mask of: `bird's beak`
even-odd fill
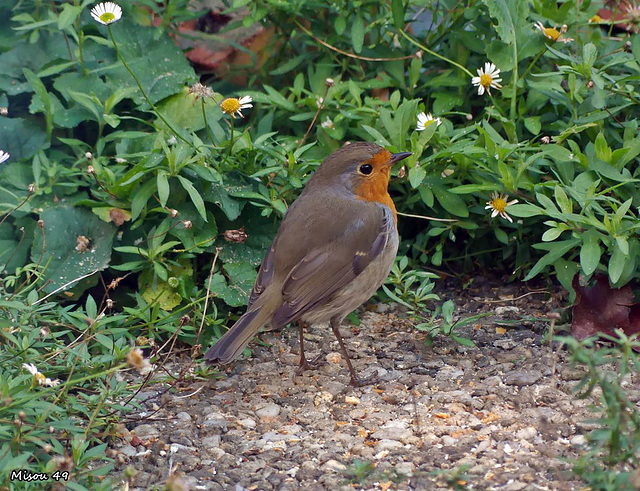
[[[398,153],[392,154],[389,163],[390,167],[401,161],[413,154],[410,152],[400,152],[402,153]]]

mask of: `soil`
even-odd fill
[[[254,357],[235,362],[216,378],[203,380],[193,377],[169,391],[163,382],[148,386],[137,396],[142,410],[131,417],[122,438],[112,443],[121,476],[127,466],[137,470],[128,487],[141,490],[166,483],[171,474],[170,489],[236,490],[411,489],[496,489],[514,491],[525,489],[577,490],[585,487],[571,471],[571,461],[583,451],[592,401],[576,398],[573,391],[584,370],[571,365],[567,351],[548,342],[549,316],[559,303],[557,295],[533,292],[524,285],[495,286],[479,277],[467,290],[456,287],[440,292],[441,298],[455,300],[457,319],[481,313],[492,314],[455,332],[473,340],[475,347],[463,346],[447,336],[437,336],[432,347],[425,344],[426,333],[418,331],[402,309],[381,305],[361,311],[359,328],[345,322],[342,331],[359,376],[379,375],[378,383],[360,388],[349,387],[349,374],[331,330],[326,325],[311,326],[304,337],[308,359],[320,354],[326,365],[296,375],[299,349],[297,328],[260,335],[263,343],[252,343]],[[186,359],[164,367],[176,376],[190,362]]]

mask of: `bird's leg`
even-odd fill
[[[322,355],[321,354],[317,357],[311,361],[308,361],[305,356],[304,349],[304,340],[303,336],[304,330],[304,322],[301,320],[297,321],[299,329],[300,349],[300,356],[299,367],[296,372],[299,376],[302,372],[307,369],[313,369],[317,368],[323,364],[320,359]]]
[[[347,364],[351,375],[350,385],[357,387],[360,387],[378,382],[377,373],[364,379],[358,377],[352,365],[345,346],[339,330],[340,321],[334,318],[335,319],[331,319],[330,324],[335,335],[338,340],[342,353],[345,358]]]

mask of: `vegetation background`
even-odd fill
[[[213,14],[208,4],[181,0],[122,2],[123,18],[104,26],[89,15],[94,1],[24,0],[0,5],[0,149],[10,155],[0,167],[0,477],[10,489],[10,470],[69,471],[69,489],[110,489],[110,463],[104,460],[108,437],[117,435],[120,413],[136,409],[130,395],[137,389],[120,374],[132,366],[146,371],[178,347],[188,347],[195,358],[241,313],[265,250],[287,208],[324,157],[347,141],[372,140],[394,152],[411,151],[405,175],[394,178],[390,189],[400,212],[401,243],[398,262],[381,296],[399,301],[424,314],[433,295],[433,272],[456,276],[466,285],[480,272],[526,281],[541,275],[559,283],[574,296],[572,280],[578,272],[587,280],[601,273],[615,289],[638,280],[639,221],[640,7],[633,1],[550,0],[294,1],[264,0],[223,2]],[[639,409],[623,405],[616,391],[617,416],[611,433],[593,440],[593,460],[587,460],[585,478],[593,486],[619,485],[638,464],[640,435]],[[208,43],[242,55],[212,71],[189,63],[181,46]],[[428,330],[451,333],[452,304],[424,317]],[[621,341],[627,371],[640,369],[632,338]],[[618,382],[599,377],[597,367],[611,359],[584,355],[594,368],[588,387]],[[265,48],[254,52],[241,42],[259,33],[269,36]],[[222,100],[253,101],[238,118]],[[189,368],[189,377],[210,375],[197,363]],[[630,445],[624,455],[613,452],[612,442]],[[594,347],[575,342],[577,354]],[[609,460],[598,459],[603,448],[610,449]]]

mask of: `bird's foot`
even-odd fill
[[[298,369],[296,371],[296,375],[301,375],[305,370],[310,369],[317,369],[322,366],[327,364],[326,360],[323,357],[322,353],[317,356],[311,360],[308,360],[304,357],[301,358]]]
[[[369,385],[373,385],[379,383],[380,379],[377,373],[373,373],[373,374],[367,377],[361,378],[353,374],[351,376],[350,385],[354,387],[363,387]]]

